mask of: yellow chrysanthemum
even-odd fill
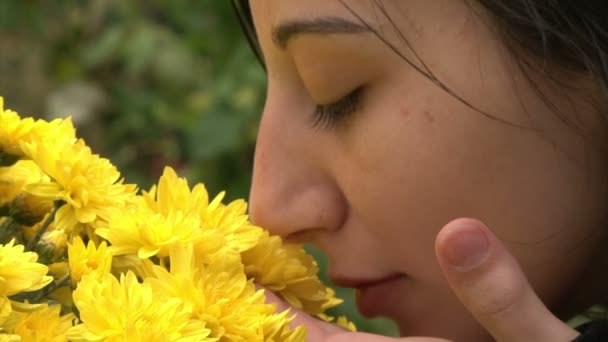
[[[7,206],[22,192],[25,185],[30,183],[37,182],[45,178],[45,176],[37,165],[30,160],[20,160],[11,166],[7,167],[0,167],[0,207]]]
[[[11,334],[0,334],[0,342],[22,342],[22,340],[20,336],[19,335]]]
[[[164,215],[154,212],[139,200],[131,209],[116,213],[109,221],[107,227],[97,229],[96,233],[112,244],[111,250],[114,255],[136,254],[143,259],[155,256],[163,258],[168,256],[171,246],[190,242],[204,244],[205,248],[213,252],[220,250],[223,244],[222,235],[202,231],[197,216],[177,211]]]
[[[2,327],[7,323],[10,317],[12,312],[12,308],[10,300],[6,297],[0,297],[0,332],[3,328]]]
[[[241,252],[251,248],[255,245],[262,234],[262,229],[251,224],[246,214],[247,206],[245,201],[239,199],[227,205],[221,204],[225,194],[221,193],[210,202],[208,193],[203,184],[196,184],[191,191],[186,179],[179,178],[172,168],[166,166],[157,187],[153,187],[149,193],[144,193],[143,197],[148,206],[156,212],[166,215],[172,212],[181,212],[196,215],[199,219],[202,230],[217,230],[223,235],[225,247]]]
[[[30,183],[37,182],[44,179],[48,178],[38,166],[33,161],[29,160],[20,160],[13,165],[9,167],[0,168],[0,175],[4,175],[4,172],[7,172],[9,176],[24,183]]]
[[[4,99],[0,96],[0,165],[11,165],[10,159],[14,158],[17,159],[23,156],[20,146],[20,142],[24,140],[30,133],[34,125],[34,120],[31,118],[24,119],[22,120],[16,112],[4,109]]]
[[[91,273],[97,271],[99,276],[110,272],[112,264],[112,256],[109,252],[106,242],[102,241],[98,248],[93,241],[89,241],[87,246],[85,247],[83,240],[77,235],[68,246],[68,260],[72,287],[81,281],[82,277]]]
[[[200,184],[194,187],[191,192],[186,179],[179,178],[172,168],[166,166],[160,178],[157,186],[154,186],[150,192],[144,192],[144,195],[142,196],[149,208],[161,214],[167,215],[171,212],[179,211],[190,214],[198,214],[201,208],[206,208],[209,204],[209,197],[204,185]]]
[[[54,279],[50,276],[47,276],[48,270],[48,266],[37,263],[38,255],[33,252],[24,252],[24,245],[15,245],[13,240],[5,245],[0,245],[0,316],[4,318],[11,312],[11,303],[7,297],[23,292],[29,292],[41,289],[50,283]]]
[[[68,247],[68,261],[50,266],[58,286],[66,278],[68,266],[73,287],[79,284],[71,297],[69,285],[54,289],[47,299],[77,305],[83,323],[70,329],[66,337],[74,341],[102,340],[109,341],[155,340],[172,341],[304,341],[305,328],[290,329],[289,322],[293,319],[288,312],[275,313],[275,305],[265,304],[264,291],[255,291],[254,281],[279,294],[292,305],[326,320],[335,320],[322,312],[340,303],[331,289],[324,286],[317,277],[318,268],[315,262],[300,246],[287,245],[248,221],[246,201],[239,200],[223,205],[224,192],[211,199],[201,183],[192,188],[170,168],[166,168],[157,185],[141,196],[135,196],[136,186],[124,184],[117,169],[108,160],[95,155],[83,140],[77,140],[71,119],[43,120],[21,119],[17,113],[6,109],[0,96],[0,166],[11,166],[0,169],[0,212],[12,217],[5,234],[10,239],[15,233],[28,239],[39,230],[42,218],[50,213],[54,202],[59,205],[55,218],[35,247],[39,254],[27,252],[13,241],[0,247],[0,330],[0,341],[13,339],[20,335],[29,340],[60,336],[62,332],[54,333],[56,327],[65,333],[71,316],[59,318],[59,307],[9,301],[11,295],[41,289],[54,279],[46,275],[49,268],[35,261],[53,262],[60,259],[67,239],[74,239]],[[79,235],[84,230],[90,240],[86,248]],[[353,328],[344,318],[338,318],[338,324]],[[112,246],[99,242],[104,237]],[[46,327],[38,326],[37,322],[46,322]],[[58,318],[49,324],[49,316]]]
[[[75,139],[75,130],[70,119],[63,120],[59,119],[48,122],[41,120],[34,121],[32,118],[20,118],[19,114],[11,110],[4,109],[4,100],[0,96],[0,166],[8,166],[18,159],[22,158],[26,154],[23,148],[23,144],[37,141],[46,140],[54,143],[65,142],[73,142]]]
[[[127,274],[126,273],[130,271],[134,273],[138,278],[143,279],[155,276],[154,269],[155,264],[149,259],[140,259],[137,255],[133,254],[126,254],[112,257],[112,274],[118,277],[123,273]]]
[[[66,334],[67,330],[72,327],[75,316],[71,313],[61,316],[60,311],[61,307],[59,305],[51,306],[44,304],[40,308],[30,312],[22,312],[14,311],[10,320],[10,324],[6,324],[4,331],[21,337],[21,341],[42,342],[60,342],[67,341]]]
[[[162,297],[160,293],[155,293],[149,283],[139,283],[135,275],[131,272],[121,276],[120,281],[108,273],[101,278],[85,276],[79,284],[73,295],[75,303],[79,311],[82,323],[70,329],[67,334],[68,339],[72,341],[151,341],[180,341],[185,342],[206,341],[211,342],[216,340],[208,337],[210,331],[205,326],[204,322],[191,318],[192,306],[176,298]]]
[[[206,210],[201,212],[201,225],[203,230],[210,229],[218,229],[224,236],[228,247],[240,252],[246,251],[256,245],[264,232],[261,228],[254,225],[249,221],[248,215],[246,215],[247,208],[247,204],[243,199],[236,200],[226,205],[221,203],[224,197],[225,193],[222,192],[212,201]]]
[[[288,323],[294,318],[287,315],[290,315],[289,311],[285,311],[281,313],[267,316],[263,323],[264,341],[271,342],[301,342],[306,341],[307,331],[303,326],[299,326],[294,329],[290,328]]]
[[[274,313],[274,305],[266,304],[262,290],[256,291],[254,284],[246,278],[238,254],[229,253],[219,257],[209,265],[205,266],[196,263],[192,245],[178,246],[171,249],[170,260],[171,268],[170,272],[160,267],[155,267],[156,278],[146,279],[156,291],[168,297],[177,297],[184,301],[193,305],[193,312],[195,317],[206,322],[207,326],[211,330],[210,337],[216,338],[220,341],[263,341],[267,340],[280,341],[288,340],[292,335],[301,335],[301,330],[293,331],[287,326],[291,320],[286,313],[278,315]]]
[[[66,203],[57,212],[55,220],[57,228],[74,235],[73,229],[84,226],[95,227],[101,222],[107,221],[111,213],[125,206],[132,200],[136,189],[134,185],[124,184],[116,167],[108,160],[92,153],[90,148],[81,139],[72,145],[68,143],[61,145],[46,140],[33,143],[25,144],[24,147],[28,154],[53,181],[47,182],[39,182],[26,186],[26,190],[34,195],[54,200],[60,200]]]
[[[354,332],[358,331],[354,323],[350,321],[344,316],[339,316],[336,321],[336,324],[344,328],[349,331]]]
[[[28,292],[38,290],[49,284],[54,279],[46,275],[48,272],[48,266],[37,263],[38,255],[33,252],[24,252],[24,245],[15,245],[14,240],[5,245],[0,245],[0,296],[4,297],[13,295],[22,292]]]
[[[255,279],[257,283],[280,295],[293,306],[303,310],[308,313],[315,315],[320,314],[326,310],[341,303],[341,300],[334,297],[334,293],[330,288],[323,285],[317,275],[318,267],[314,259],[304,251],[301,245],[283,244],[279,236],[271,236],[266,232],[255,247],[242,253],[242,259],[245,266],[245,271],[248,276]]]

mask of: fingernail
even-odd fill
[[[468,271],[480,265],[485,259],[488,254],[489,248],[489,241],[485,233],[476,227],[466,228],[462,228],[455,232],[450,233],[444,243],[444,256],[447,262],[458,271]]]

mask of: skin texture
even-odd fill
[[[429,336],[461,341],[491,340],[484,328],[473,318],[450,287],[435,256],[435,241],[441,228],[458,217],[471,217],[483,221],[516,259],[534,290],[549,309],[556,310],[569,294],[600,241],[595,234],[602,224],[606,191],[603,179],[607,171],[598,152],[590,147],[543,102],[528,81],[535,75],[524,75],[482,11],[464,1],[442,0],[388,0],[380,2],[420,57],[440,81],[484,113],[472,109],[416,71],[373,34],[301,34],[292,39],[283,50],[272,41],[272,30],[283,21],[331,16],[359,22],[340,1],[312,0],[251,0],[253,16],[268,71],[268,92],[258,137],[250,202],[253,221],[290,241],[314,244],[329,256],[329,277],[342,284],[383,278],[395,273],[407,275],[384,291],[366,296],[377,304],[363,312],[369,316],[385,316],[395,320],[403,336]],[[313,127],[315,105],[334,102],[363,85],[362,102],[357,111],[334,127]],[[418,67],[423,67],[371,1],[353,0],[345,2]],[[535,82],[555,105],[590,127],[595,126],[595,113],[584,99],[566,95],[540,78]],[[508,284],[508,272],[495,272],[493,285]]]

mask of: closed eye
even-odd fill
[[[333,103],[316,105],[313,118],[313,128],[331,129],[344,122],[354,113],[359,110],[362,102],[363,87],[359,87],[344,97]]]

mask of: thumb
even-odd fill
[[[571,341],[579,334],[557,318],[547,309],[534,292],[515,259],[483,223],[473,219],[457,219],[447,224],[437,236],[435,244],[436,255],[446,277],[453,290],[464,305],[477,320],[498,342],[533,341]]]

